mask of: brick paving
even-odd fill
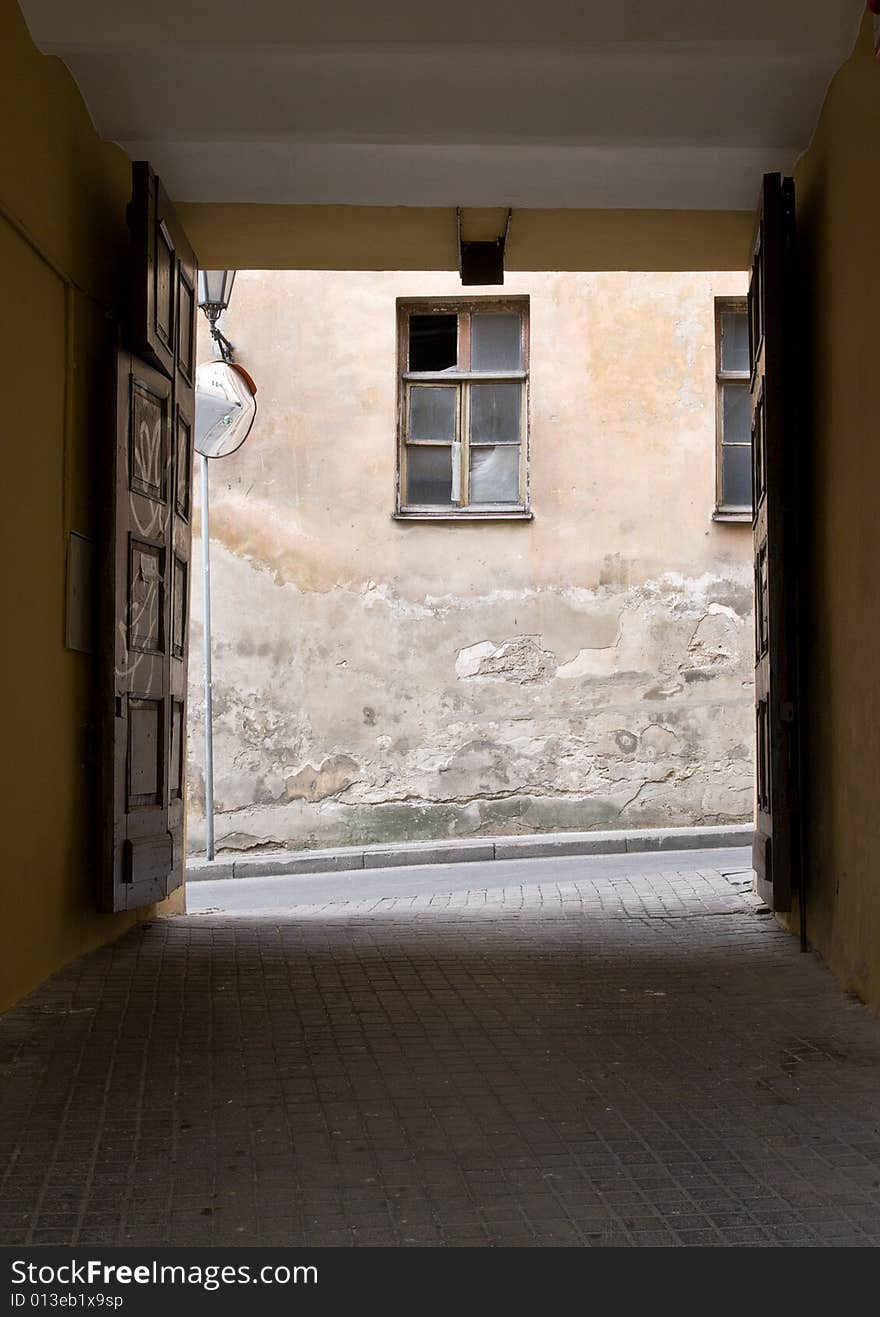
[[[516,864],[522,880],[480,890],[493,866],[467,865],[464,891],[319,903],[269,915],[209,914],[158,920],[70,966],[0,1020],[0,1244],[581,1246],[634,1245],[877,1245],[880,1234],[880,1021],[842,994],[825,968],[764,914],[742,881],[708,867],[653,872],[642,854],[627,873],[573,861],[564,882],[528,860]]]

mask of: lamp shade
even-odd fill
[[[200,270],[198,276],[198,300],[200,306],[212,305],[225,310],[230,301],[236,272],[235,270]]]

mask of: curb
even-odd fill
[[[283,851],[210,861],[196,857],[187,862],[186,877],[188,882],[289,875],[309,875],[403,866],[434,865],[575,855],[599,855],[751,846],[754,830],[752,823],[726,826],[548,834],[416,843],[291,852]]]

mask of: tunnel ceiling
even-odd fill
[[[525,6],[512,0],[444,0],[443,5],[327,0],[153,0],[149,6],[120,5],[118,0],[20,0],[38,47],[63,59],[76,79],[101,136],[152,162],[178,200],[279,203],[747,209],[754,205],[760,174],[769,169],[789,170],[809,140],[829,80],[852,48],[864,4],[859,0],[739,0],[735,6],[683,0],[673,4],[551,0]]]

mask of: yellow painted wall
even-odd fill
[[[88,760],[93,658],[64,648],[67,532],[94,533],[98,468],[98,370],[112,343],[113,325],[107,314],[118,298],[119,258],[126,242],[124,209],[130,192],[129,162],[120,150],[99,143],[73,82],[61,64],[36,52],[13,0],[0,0],[0,281],[4,302],[0,342],[2,368],[3,464],[0,558],[3,564],[4,693],[2,802],[3,858],[0,881],[0,1006],[8,1005],[70,959],[121,934],[137,917],[95,914],[89,831],[93,769]]]
[[[806,330],[803,376],[809,480],[808,624],[805,647],[808,791],[808,935],[845,985],[876,1007],[880,1007],[880,620],[880,564],[880,395],[880,249],[877,244],[880,209],[880,63],[872,55],[870,23],[866,20],[856,51],[832,83],[811,147],[796,168]]]
[[[202,264],[205,268],[346,270],[457,270],[457,230],[455,209],[387,207],[303,206],[228,204],[185,204],[177,207]],[[644,210],[556,210],[515,210],[510,229],[506,263],[508,271],[735,271],[749,267],[754,218],[752,212]],[[506,210],[464,211],[463,237],[476,239],[493,238],[504,230]],[[756,202],[761,181],[756,179]]]

